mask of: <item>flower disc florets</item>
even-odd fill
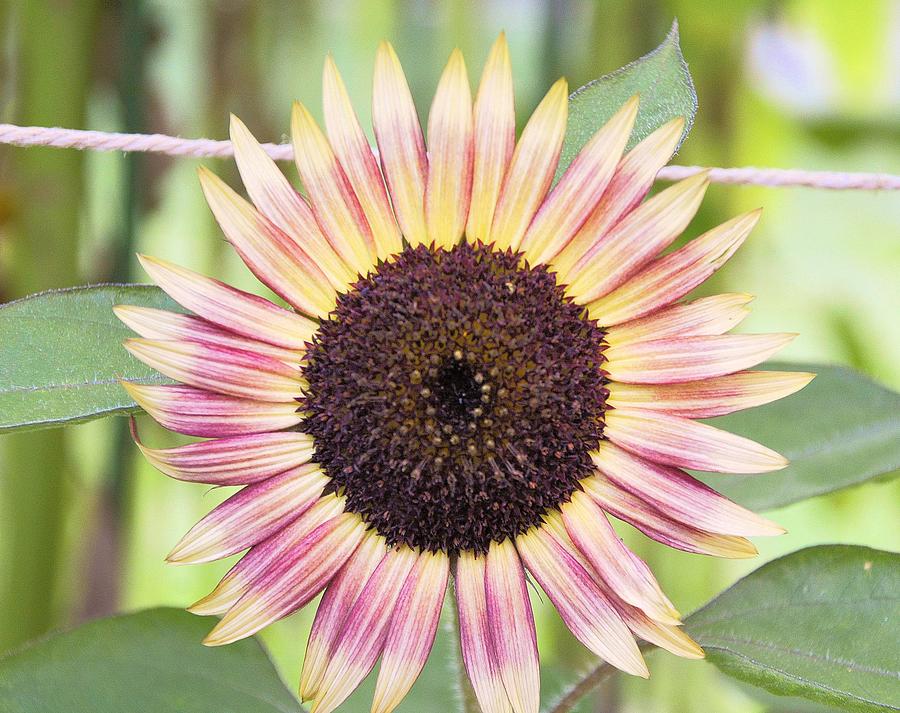
[[[302,428],[315,437],[315,458],[332,478],[332,489],[345,491],[348,510],[357,511],[389,541],[435,551],[486,550],[490,542],[519,535],[569,498],[579,480],[594,471],[589,454],[602,438],[605,399],[603,331],[566,297],[547,267],[527,267],[518,253],[492,251],[488,246],[463,244],[448,251],[421,246],[404,250],[341,296],[331,317],[322,322],[303,368],[309,388],[302,407],[307,414]]]

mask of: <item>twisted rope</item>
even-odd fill
[[[0,143],[21,146],[43,146],[99,151],[143,152],[195,158],[227,158],[233,156],[233,148],[230,140],[188,139],[160,134],[131,134],[44,127],[26,127],[9,124],[0,124]],[[666,181],[680,180],[708,169],[710,181],[718,183],[777,187],[786,186],[802,186],[819,189],[838,190],[891,191],[900,190],[900,175],[881,173],[865,173],[746,167],[728,168],[671,165],[661,169],[657,177]],[[275,160],[286,161],[294,158],[291,144],[261,144],[267,154]]]

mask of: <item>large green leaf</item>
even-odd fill
[[[703,477],[707,482],[747,507],[759,510],[771,509],[861,483],[879,476],[887,477],[900,469],[900,395],[879,385],[857,372],[843,367],[803,364],[768,364],[767,368],[816,372],[818,377],[797,394],[765,406],[712,420],[713,425],[754,439],[785,455],[792,462],[786,469],[763,475],[722,475]]]
[[[574,92],[570,97],[567,129],[556,177],[557,179],[595,132],[634,94],[640,94],[639,112],[627,148],[632,147],[663,124],[680,115],[686,120],[682,141],[690,130],[697,108],[697,96],[686,64],[680,48],[678,26],[676,21],[662,44],[648,54],[617,70],[590,82]]]
[[[164,383],[164,378],[129,355],[122,347],[123,340],[132,334],[112,313],[115,304],[130,304],[179,310],[177,306],[156,287],[140,285],[100,285],[45,292],[0,306],[0,430],[29,429],[75,423],[110,414],[133,412],[137,407],[117,381],[123,379],[144,383]]]
[[[830,545],[804,549],[764,565],[686,619],[686,628],[706,650],[708,659],[726,673],[780,695],[797,695],[832,705],[844,711],[883,711],[900,709],[900,555],[858,546]]]
[[[95,621],[69,632],[46,638],[0,660],[0,709],[6,713],[266,713],[297,713],[301,708],[283,684],[264,650],[254,638],[219,648],[208,648],[199,643],[216,621],[173,609],[153,609],[130,615]]]

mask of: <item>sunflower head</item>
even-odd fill
[[[224,615],[205,642],[215,646],[246,637],[322,595],[304,661],[300,690],[316,713],[330,713],[381,660],[372,711],[387,713],[397,705],[421,671],[433,642],[448,581],[453,576],[464,663],[480,705],[487,712],[536,713],[539,701],[537,647],[525,572],[542,587],[576,637],[596,654],[629,673],[647,676],[635,635],[685,657],[702,656],[645,564],[622,543],[607,519],[612,514],[661,542],[686,551],[738,558],[756,553],[746,536],[778,534],[777,526],[722,497],[683,469],[744,473],[776,470],[787,461],[758,444],[696,421],[774,400],[802,388],[811,375],[749,370],[786,344],[792,335],[726,335],[746,314],[749,295],[729,294],[679,301],[726,262],[757,222],[758,211],[739,216],[667,253],[695,215],[709,182],[702,173],[643,199],[682,136],[685,121],[675,117],[625,152],[640,104],[635,96],[599,129],[554,184],[567,120],[566,81],[553,84],[517,138],[509,57],[502,35],[492,48],[473,100],[462,55],[454,50],[438,85],[424,135],[398,58],[388,43],[377,50],[372,117],[378,154],[369,145],[332,58],[324,68],[324,132],[303,105],[294,105],[291,127],[295,159],[306,196],[296,191],[238,118],[230,125],[236,160],[251,203],[205,169],[200,184],[224,233],[251,271],[286,303],[285,307],[157,259],[141,258],[146,270],[190,315],[124,306],[116,313],[142,337],[125,343],[131,353],[179,383],[161,386],[125,384],[136,401],[167,428],[207,440],[167,449],[140,448],[163,473],[187,481],[244,486],[194,527],[168,556],[174,562],[202,562],[246,552],[212,592],[190,608],[197,613]]]
[[[309,386],[301,405],[306,415],[301,426],[316,442],[315,458],[333,478],[329,489],[344,493],[348,504],[393,544],[456,554],[462,549],[486,553],[491,543],[522,534],[563,502],[593,470],[590,454],[601,442],[606,391],[603,367],[603,333],[582,307],[569,300],[545,265],[530,268],[517,253],[464,243],[448,250],[422,245],[405,250],[340,296],[335,311],[320,326],[302,369]]]

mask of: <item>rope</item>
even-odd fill
[[[11,124],[0,124],[0,143],[21,146],[45,146],[100,151],[144,152],[200,158],[226,158],[234,155],[230,140],[188,139],[160,134],[130,134],[43,127],[24,127]],[[680,180],[708,169],[710,181],[718,183],[777,187],[798,186],[834,190],[900,190],[900,175],[881,173],[860,173],[748,167],[732,168],[706,168],[698,166],[671,165],[661,169],[657,177],[666,181]],[[267,154],[276,160],[285,161],[293,159],[293,152],[291,144],[261,144]]]

